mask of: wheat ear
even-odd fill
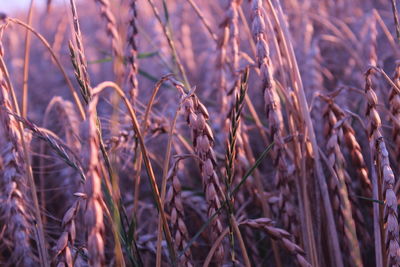
[[[22,155],[22,148],[20,132],[18,128],[18,122],[11,116],[7,113],[13,110],[5,79],[0,69],[0,110],[1,128],[4,135],[2,142],[2,148],[1,155],[3,164],[2,175],[0,182],[2,205],[0,206],[1,216],[0,218],[6,226],[6,233],[12,245],[10,264],[29,266],[33,266],[37,263],[30,242],[34,228],[32,224],[32,214],[30,214],[28,205],[29,201],[27,197],[27,176],[25,173],[24,161]]]
[[[392,87],[390,92],[389,99],[390,107],[390,111],[392,115],[393,129],[392,133],[392,137],[395,143],[397,148],[400,148],[400,93],[393,87]],[[397,62],[397,63],[393,79],[394,83],[398,86],[400,86],[400,62]],[[400,149],[396,149],[396,157],[398,163],[400,160]]]
[[[128,58],[130,65],[130,70],[128,78],[130,85],[130,89],[129,94],[133,102],[137,98],[138,92],[138,81],[137,76],[138,72],[137,47],[137,36],[138,32],[137,27],[137,10],[136,6],[137,4],[137,0],[130,0],[129,9],[130,7],[130,15],[128,35],[127,39],[129,47],[129,51]]]
[[[395,178],[389,163],[389,158],[385,143],[383,138],[381,126],[381,119],[377,110],[378,98],[372,87],[372,76],[374,69],[370,68],[365,74],[365,92],[367,101],[368,133],[371,150],[374,154],[376,162],[376,169],[379,177],[381,177],[382,185],[381,190],[381,196],[383,197],[385,206],[384,217],[385,243],[387,254],[387,264],[392,265],[400,265],[399,232],[397,206],[397,199],[394,190]]]
[[[360,250],[357,237],[355,222],[352,213],[352,207],[350,203],[350,199],[351,185],[345,182],[349,176],[345,169],[345,159],[340,146],[340,140],[342,139],[343,133],[338,125],[338,119],[328,105],[324,115],[328,130],[326,134],[327,142],[328,162],[336,174],[336,176],[332,176],[330,185],[333,198],[332,203],[333,207],[340,218],[338,221],[338,228],[345,236],[346,249],[350,254],[352,264],[358,266],[362,265]]]
[[[100,144],[97,123],[97,114],[96,109],[98,98],[94,97],[89,103],[87,109],[87,119],[88,143],[87,141],[88,148],[87,152],[89,156],[87,172],[86,173],[85,192],[87,196],[87,205],[85,213],[85,222],[87,229],[87,244],[89,255],[89,262],[91,266],[99,267],[104,265],[104,234],[103,211],[102,205],[103,199],[101,189],[100,163],[99,156],[99,150]]]
[[[195,95],[193,95],[186,98],[183,104],[186,120],[192,133],[193,143],[194,149],[200,160],[199,162],[206,199],[208,205],[208,217],[212,216],[221,206],[221,202],[220,198],[221,190],[219,178],[215,171],[216,161],[213,147],[214,139],[212,131],[210,127],[206,122],[209,118],[208,111]],[[221,220],[217,218],[212,222],[211,239],[213,242],[220,236],[223,230]],[[222,245],[220,245],[215,254],[215,262],[221,264],[224,257],[224,249]]]
[[[170,180],[171,184],[166,196],[166,203],[170,209],[170,223],[171,223],[177,251],[183,251],[187,244],[189,239],[188,231],[186,225],[184,221],[185,216],[182,198],[182,187],[178,177],[179,166],[180,160],[186,158],[178,156],[168,174],[168,180]],[[191,254],[190,249],[187,249],[181,257],[179,261],[182,266],[192,267],[193,265],[191,262]]]

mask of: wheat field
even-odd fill
[[[333,266],[400,266],[400,247],[398,208],[400,196],[400,29],[396,0],[112,0],[31,0],[29,7],[6,13],[0,2],[0,266],[96,266]]]

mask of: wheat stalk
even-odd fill
[[[171,183],[170,187],[166,195],[165,203],[170,207],[170,222],[172,226],[176,249],[182,251],[186,246],[189,239],[189,234],[185,222],[184,223],[185,216],[182,198],[181,194],[182,187],[178,177],[179,165],[180,161],[187,157],[181,156],[176,156],[173,165],[168,174],[168,179]],[[194,265],[191,262],[191,252],[188,248],[183,254],[180,259],[179,263],[183,266],[187,266],[190,267]]]
[[[79,207],[79,199],[76,199],[72,205],[65,213],[63,217],[61,225],[62,229],[62,233],[58,239],[56,243],[55,250],[55,257],[58,257],[57,263],[57,267],[65,266],[70,267],[74,266],[73,252],[76,235],[76,224],[75,222]],[[75,195],[82,195],[80,192]]]
[[[343,130],[344,137],[345,141],[345,144],[350,152],[351,159],[356,172],[360,180],[361,185],[363,194],[367,197],[372,195],[372,191],[371,183],[370,179],[368,175],[368,170],[363,156],[361,147],[356,137],[355,131],[351,125],[348,120],[345,120],[346,116],[345,112],[335,103],[333,101],[329,101],[329,107],[337,118],[337,119],[342,121],[341,126]]]
[[[257,219],[248,219],[240,223],[242,225],[246,225],[256,229],[261,229],[267,233],[271,238],[276,240],[287,250],[294,256],[297,262],[301,266],[311,266],[305,258],[304,259],[305,254],[303,250],[296,244],[290,240],[294,238],[292,238],[291,234],[284,230],[273,226],[273,221],[267,218],[261,218]]]
[[[18,122],[6,112],[13,110],[5,79],[0,69],[0,102],[2,107],[0,109],[1,127],[3,135],[1,156],[3,165],[1,170],[2,176],[0,182],[2,193],[2,204],[0,209],[1,213],[0,219],[6,226],[6,233],[12,248],[10,252],[11,256],[8,263],[13,264],[27,266],[33,266],[37,263],[30,242],[32,235],[33,237],[35,227],[32,223],[33,218],[29,211],[28,203],[30,202],[27,196],[27,176],[25,173],[24,161],[22,155],[22,148],[20,132],[18,128]]]
[[[45,238],[39,203],[38,201],[36,187],[33,175],[30,155],[29,154],[29,143],[28,138],[25,137],[22,125],[17,122],[11,117],[7,118],[10,114],[6,115],[4,124],[7,125],[7,119],[13,124],[8,128],[14,131],[12,138],[19,141],[14,144],[24,164],[20,164],[25,168],[26,181],[30,188],[30,194],[34,207],[34,218],[36,221],[36,233],[35,237],[37,242],[40,260],[40,265],[49,266],[47,254]],[[2,100],[4,103],[2,108],[6,109],[1,111],[8,113],[12,111],[19,115],[20,115],[20,111],[15,91],[10,80],[10,76],[4,60],[4,50],[1,40],[0,42],[0,80],[2,84],[1,88]],[[9,20],[7,20],[5,25],[0,25],[0,41],[7,26]]]
[[[218,93],[220,98],[221,108],[221,112],[225,113],[228,106],[227,94],[228,88],[228,74],[226,69],[227,67],[227,46],[229,38],[230,33],[229,22],[229,17],[224,13],[224,17],[219,27],[216,55],[216,60],[215,64],[216,70],[214,79],[216,80],[216,88],[218,89]],[[228,11],[231,1],[225,1],[221,3],[223,9]]]
[[[206,121],[210,118],[206,108],[194,94],[190,96],[187,96],[183,103],[183,107],[187,123],[192,133],[193,147],[200,160],[199,163],[200,166],[206,200],[208,204],[208,217],[212,216],[221,206],[220,194],[222,192],[219,179],[215,171],[216,160],[213,148],[214,137],[211,129]],[[221,220],[217,218],[213,221],[210,236],[212,241],[216,240],[223,230]],[[220,264],[223,260],[224,256],[224,249],[222,245],[217,250],[215,254],[215,262]]]
[[[328,161],[331,168],[336,172],[336,177],[332,177],[330,185],[332,194],[334,199],[332,202],[334,208],[341,219],[338,220],[338,225],[339,231],[343,231],[344,235],[345,235],[346,249],[350,254],[352,264],[359,266],[362,265],[360,250],[356,232],[356,228],[354,219],[352,215],[352,208],[350,202],[350,192],[352,192],[351,188],[347,182],[346,184],[346,178],[349,177],[345,169],[345,160],[341,150],[339,141],[343,135],[338,126],[338,120],[328,104],[324,115],[328,130],[327,135],[327,141]]]
[[[60,51],[62,48],[63,43],[68,24],[68,19],[69,18],[66,17],[62,18],[57,27],[56,33],[54,37],[54,40],[51,46],[56,56],[59,57],[60,55]]]
[[[335,222],[327,188],[325,175],[323,171],[320,159],[319,149],[313,124],[311,118],[305,92],[300,74],[299,68],[290,36],[288,25],[283,12],[280,2],[273,2],[270,0],[266,0],[271,15],[274,22],[277,33],[277,38],[280,42],[279,48],[283,50],[288,59],[289,71],[295,95],[299,104],[299,109],[302,122],[300,127],[304,127],[304,131],[305,137],[309,139],[309,151],[313,158],[314,171],[318,182],[319,189],[322,199],[324,211],[327,217],[327,225],[331,234],[329,241],[331,243],[330,252],[332,254],[332,258],[336,266],[343,266],[343,262],[339,244]],[[313,260],[313,265],[318,263]]]
[[[91,95],[91,91],[88,71],[87,68],[87,63],[84,51],[84,49],[78,16],[75,3],[75,0],[70,0],[71,7],[73,19],[74,35],[75,39],[76,49],[75,50],[71,42],[69,44],[71,55],[72,62],[75,70],[77,80],[80,85],[81,89],[81,93],[86,103],[90,100]]]
[[[393,87],[391,87],[389,98],[390,107],[390,111],[393,117],[392,121],[393,125],[392,137],[397,147],[400,147],[400,93]],[[393,79],[394,83],[398,86],[400,86],[400,62],[397,62]],[[400,159],[400,149],[396,149],[396,156],[398,162]]]
[[[87,228],[87,244],[89,255],[89,262],[91,266],[103,266],[105,261],[104,250],[104,234],[103,211],[102,205],[103,199],[101,189],[101,184],[99,152],[99,148],[100,144],[97,125],[97,115],[96,108],[98,99],[95,96],[89,103],[87,109],[87,139],[88,165],[86,175],[87,178],[85,184],[85,192],[87,196],[87,206],[85,212],[85,224]]]
[[[274,163],[276,171],[275,178],[277,187],[280,191],[281,197],[280,206],[283,212],[285,227],[296,233],[297,225],[298,220],[294,212],[292,188],[290,184],[290,176],[288,172],[288,168],[289,164],[286,152],[285,144],[283,140],[283,134],[284,128],[281,105],[273,75],[274,71],[269,54],[269,47],[266,38],[266,30],[261,7],[253,7],[253,21],[252,28],[253,34],[256,40],[257,54],[257,61],[261,74],[262,84],[262,88],[264,95],[264,100],[267,118],[268,118],[270,132],[271,142],[274,142],[273,153]]]
[[[138,94],[138,83],[137,76],[138,72],[137,47],[137,36],[138,32],[137,25],[137,11],[136,4],[137,6],[136,0],[130,0],[129,9],[130,7],[130,15],[128,35],[127,40],[129,48],[128,60],[130,64],[130,70],[128,78],[130,83],[130,96],[133,102],[137,98]]]
[[[339,129],[336,131],[342,131],[340,139],[341,141],[344,137],[345,144],[349,150],[352,163],[355,171],[360,181],[357,185],[361,184],[361,188],[359,190],[367,197],[372,197],[372,192],[371,183],[367,168],[361,149],[360,145],[357,140],[355,135],[355,131],[349,121],[344,111],[330,98],[326,98],[328,105],[329,112],[334,112],[333,116],[337,117],[337,123],[334,127]],[[370,235],[366,230],[366,226],[363,214],[361,213],[360,206],[357,199],[357,194],[354,190],[355,185],[353,180],[346,169],[343,170],[345,180],[349,194],[349,200],[350,200],[354,218],[357,224],[357,232],[362,239],[367,242],[370,240]],[[351,165],[344,164],[345,169]]]
[[[108,34],[112,41],[112,49],[114,57],[115,57],[114,70],[117,76],[121,77],[120,76],[123,70],[121,66],[123,62],[123,54],[121,50],[121,40],[120,36],[118,32],[116,20],[114,15],[112,12],[109,0],[95,0],[100,7],[100,13],[102,17],[106,23],[106,30]]]
[[[377,34],[376,20],[375,16],[372,14],[370,15],[369,24],[369,29],[367,38],[367,42],[368,44],[366,54],[367,52],[367,61],[368,65],[375,66],[379,65],[378,64],[377,49]]]
[[[367,130],[371,149],[374,153],[376,164],[376,168],[378,175],[381,179],[382,185],[380,195],[384,198],[385,208],[384,217],[385,243],[387,255],[387,264],[392,265],[392,264],[396,265],[400,264],[399,230],[397,218],[398,217],[397,208],[397,199],[393,190],[395,182],[394,175],[389,163],[388,153],[381,131],[381,119],[377,110],[378,98],[372,87],[372,76],[374,69],[370,68],[365,74],[365,90],[366,98],[368,103],[367,107],[368,125]],[[378,216],[375,213],[374,216]]]

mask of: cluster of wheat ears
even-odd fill
[[[46,8],[32,0],[29,9],[11,14],[0,13],[0,266],[285,266],[400,266],[400,249],[398,207],[400,191],[400,31],[395,0],[224,0],[214,1],[192,0],[67,0],[57,4],[47,0]]]

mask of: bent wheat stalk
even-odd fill
[[[118,85],[112,82],[103,82],[93,89],[92,94],[93,97],[102,92],[105,88],[109,87],[115,90],[122,100],[128,110],[129,117],[130,117],[133,128],[138,138],[139,143],[141,152],[151,186],[153,195],[159,212],[161,216],[162,223],[165,236],[168,246],[172,263],[175,267],[177,261],[176,252],[173,247],[172,238],[165,214],[159,190],[157,185],[155,176],[148,152],[146,148],[143,136],[141,132],[140,126],[138,121],[134,110],[128,99],[124,93]]]

